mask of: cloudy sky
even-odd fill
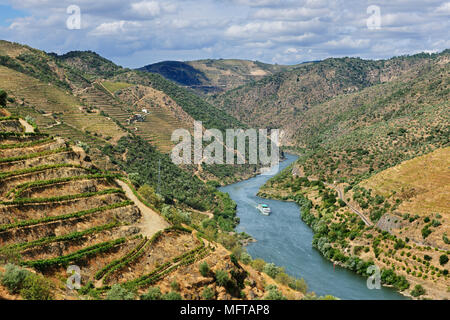
[[[235,58],[257,60],[269,63],[292,64],[331,57],[354,56],[365,58],[384,58],[396,55],[441,51],[450,47],[450,2],[433,0],[233,0],[77,0],[0,0],[0,39],[23,43],[50,52],[64,53],[71,50],[93,50],[121,65],[128,67],[137,67],[164,60],[191,60],[207,58]],[[78,26],[77,7],[80,11],[80,23]]]

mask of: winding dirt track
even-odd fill
[[[170,226],[168,222],[163,219],[159,214],[141,202],[134,194],[130,188],[127,184],[120,180],[116,179],[115,181],[119,184],[124,191],[127,197],[134,202],[141,212],[142,216],[142,222],[137,226],[141,229],[141,233],[149,238],[150,238],[157,232],[165,229]]]
[[[342,190],[337,187],[336,186],[331,184],[325,183],[325,185],[332,188],[337,191],[339,198],[346,203],[347,206],[355,213],[360,217],[367,226],[372,226],[373,224],[364,214],[360,212],[346,201],[343,194]]]

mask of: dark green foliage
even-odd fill
[[[22,289],[24,280],[30,273],[30,272],[22,268],[12,264],[7,264],[5,267],[5,272],[0,275],[1,284],[5,286],[11,293],[16,294]]]
[[[161,178],[160,193],[165,199],[166,203],[171,203],[174,198],[196,209],[203,210],[207,210],[214,201],[214,192],[208,188],[205,184],[196,177],[173,164],[169,156],[158,152],[155,148],[141,138],[137,137],[124,137],[119,140],[118,144],[114,147],[110,145],[104,148],[104,152],[111,157],[113,163],[117,164],[126,172],[133,175],[132,181],[138,187],[147,184],[158,191],[158,175],[159,161],[161,161]],[[121,155],[127,151],[127,160],[123,161]]]
[[[146,294],[140,296],[141,300],[162,300],[162,294],[159,287],[150,287],[147,292]]]
[[[135,294],[122,286],[118,284],[114,284],[109,291],[108,291],[106,296],[106,300],[134,300],[135,298]]]
[[[215,295],[213,290],[212,289],[208,287],[204,287],[202,294],[202,296],[205,300],[209,300],[213,299]]]
[[[182,298],[180,294],[175,292],[170,292],[162,296],[162,300],[182,300]]]
[[[7,94],[4,90],[0,89],[0,106],[6,106],[7,98]]]
[[[217,270],[215,274],[216,282],[217,280],[218,285],[223,286],[225,287],[230,280],[227,272],[223,270]]]
[[[202,262],[199,266],[199,270],[201,274],[203,277],[207,277],[208,276],[210,272],[210,268],[207,262],[206,261]]]
[[[416,285],[412,291],[411,290],[411,295],[414,297],[418,297],[425,294],[426,292],[424,288],[420,285]]]
[[[439,257],[439,261],[442,266],[446,264],[449,260],[448,256],[445,254],[444,254]]]

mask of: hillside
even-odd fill
[[[184,227],[172,216],[165,215],[159,206],[150,206],[124,175],[99,170],[90,161],[82,149],[39,132],[24,132],[23,120],[3,110],[0,120],[0,213],[0,297],[11,299],[17,298],[32,299],[174,299],[262,299],[268,294],[283,294],[292,298],[301,298],[302,294],[282,284],[276,284],[274,280],[248,266],[242,265],[224,247],[197,231]],[[65,287],[68,265],[77,265],[81,271],[81,291],[68,291]],[[25,279],[14,283],[8,282],[14,274],[23,274]],[[200,264],[209,267],[201,272]],[[275,286],[266,290],[267,283]],[[171,211],[179,209],[170,206]],[[155,298],[155,289],[159,295]]]
[[[303,123],[301,119],[308,110],[313,110],[316,106],[340,95],[344,96],[350,94],[361,91],[365,88],[378,84],[396,81],[404,82],[413,79],[430,66],[436,64],[436,60],[448,57],[448,51],[438,55],[419,54],[414,56],[393,58],[388,60],[372,61],[353,58],[327,59],[323,61],[301,65],[292,70],[285,71],[223,93],[214,95],[210,99],[213,103],[241,121],[253,126],[262,127],[281,128],[286,131],[285,144],[296,145],[295,137],[296,131]]]
[[[128,133],[141,137],[164,153],[169,153],[174,145],[170,138],[175,129],[185,128],[192,132],[194,120],[202,121],[205,128],[225,129],[245,126],[232,117],[208,103],[190,91],[180,87],[157,74],[141,72],[123,68],[93,52],[70,52],[61,56],[50,54],[18,44],[0,40],[0,87],[5,89],[12,100],[7,106],[10,110],[22,116],[31,118],[43,131],[89,147],[89,154],[95,163],[105,169],[115,169],[102,156],[101,149],[110,144],[114,145]],[[233,181],[254,175],[257,170],[256,166],[235,166],[226,170],[218,166],[208,166],[208,170],[196,173],[204,180]],[[193,172],[199,170],[193,167],[187,169]]]
[[[211,94],[224,92],[260,79],[266,76],[272,75],[279,72],[289,70],[294,68],[294,66],[273,65],[254,61],[231,59],[208,59],[182,62],[172,61],[166,61],[148,65],[137,70],[160,74],[167,79],[171,80],[183,86],[188,87],[201,94]]]
[[[392,205],[397,207],[394,213],[402,222],[401,228],[392,230],[397,235],[402,234],[406,235],[415,242],[450,250],[449,242],[447,237],[450,233],[450,209],[448,205],[448,200],[450,196],[450,147],[438,149],[426,155],[411,159],[377,174],[361,182],[358,186],[367,190],[372,190],[371,197],[382,197]],[[410,221],[409,217],[414,218]]]
[[[375,265],[380,269],[381,281],[383,285],[392,286],[405,295],[417,299],[449,299],[450,280],[448,270],[448,256],[450,252],[448,237],[449,228],[448,213],[448,200],[449,174],[448,147],[402,163],[378,174],[349,189],[347,184],[335,186],[315,179],[299,176],[299,170],[295,167],[270,180],[260,191],[259,196],[297,202],[301,209],[300,218],[314,230],[313,246],[327,258],[344,267],[364,276],[370,276],[369,267]],[[373,223],[370,220],[377,211],[382,211],[382,216]]]
[[[397,76],[383,83],[374,83],[353,93],[341,94],[308,108],[290,122],[292,150],[300,154],[299,160],[290,168],[268,182],[260,191],[261,196],[293,201],[297,202],[301,208],[301,217],[314,231],[313,245],[327,258],[359,274],[367,275],[368,266],[375,265],[381,269],[381,279],[384,284],[393,286],[407,296],[419,299],[447,299],[450,286],[447,261],[450,250],[448,239],[449,165],[448,157],[449,137],[450,58],[448,50],[440,54],[430,56],[422,55],[401,58],[408,67],[398,71]]]

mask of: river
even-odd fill
[[[221,192],[226,192],[237,204],[237,215],[240,219],[240,223],[236,229],[239,232],[246,232],[258,241],[250,244],[247,248],[248,253],[254,258],[262,258],[267,262],[271,262],[283,267],[289,275],[299,278],[304,278],[308,285],[309,291],[313,291],[318,295],[330,294],[341,299],[352,300],[367,300],[371,299],[380,300],[392,300],[407,299],[392,289],[384,287],[372,290],[368,289],[366,284],[367,279],[339,266],[333,267],[333,263],[325,259],[312,245],[313,231],[301,220],[299,206],[295,203],[260,198],[256,196],[259,189],[271,177],[260,175],[250,179],[220,188]],[[258,203],[266,203],[272,208],[272,214],[264,217],[256,208]],[[280,163],[280,170],[284,169],[297,159],[295,155],[286,154],[286,160]]]

